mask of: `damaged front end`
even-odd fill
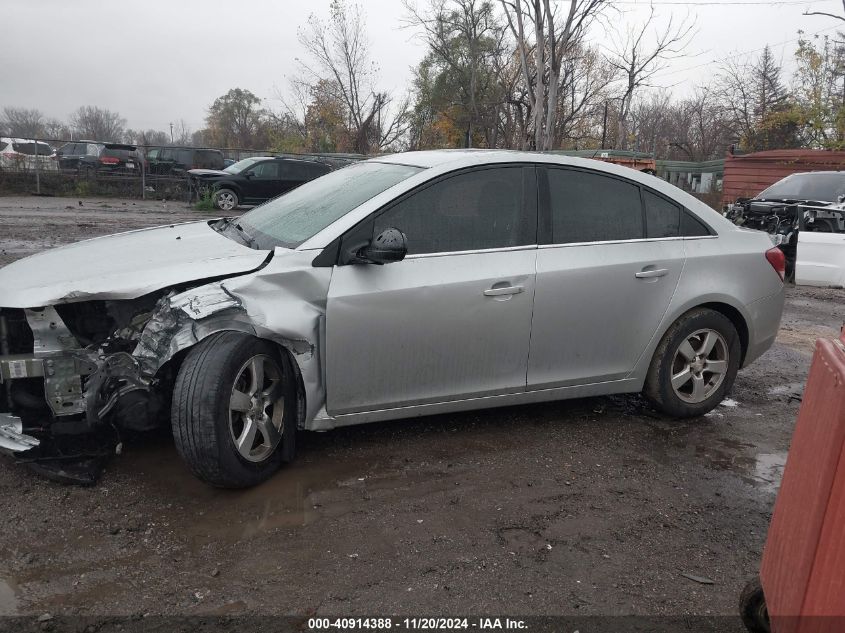
[[[14,453],[21,460],[55,472],[57,476],[85,483],[96,476],[99,464],[121,446],[121,431],[148,431],[166,419],[168,374],[145,375],[133,351],[161,296],[149,295],[135,300],[83,302],[27,309],[0,309],[0,374],[3,392],[0,401],[0,449]],[[67,465],[90,462],[81,472]]]
[[[13,453],[19,461],[29,463],[51,477],[78,483],[94,483],[103,460],[121,450],[124,434],[148,431],[169,423],[173,388],[184,353],[197,343],[217,332],[234,331],[272,341],[288,354],[298,390],[296,427],[305,429],[323,407],[325,395],[318,345],[324,325],[325,302],[330,270],[310,267],[310,255],[278,250],[272,264],[252,273],[217,281],[170,287],[133,299],[96,299],[35,308],[0,308],[0,450]],[[82,462],[82,473],[72,470]]]

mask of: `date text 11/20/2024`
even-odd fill
[[[467,618],[441,618],[433,617],[411,618],[309,618],[307,628],[312,631],[339,629],[344,630],[385,630],[394,629],[439,631],[444,630],[523,630],[528,629],[525,621],[518,619],[491,617]]]

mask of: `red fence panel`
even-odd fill
[[[764,551],[761,569],[761,580],[774,633],[829,633],[845,631],[845,331],[840,341],[820,339],[817,344]]]

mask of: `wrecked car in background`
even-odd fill
[[[806,235],[802,241],[799,236],[803,233],[845,233],[845,172],[809,172],[792,174],[769,187],[753,198],[739,200],[728,209],[726,217],[737,225],[764,231],[770,234],[775,244],[783,250],[787,261],[786,279],[794,279],[799,241],[813,242],[817,240]],[[818,238],[824,243],[831,238]]]
[[[160,227],[89,240],[17,261],[0,271],[0,365],[6,397],[0,410],[0,445],[24,461],[72,455],[67,438],[99,437],[115,445],[124,433],[170,424],[178,451],[197,476],[216,486],[241,487],[261,482],[294,456],[297,429],[321,431],[364,422],[586,396],[643,391],[663,413],[677,417],[699,416],[713,409],[729,390],[739,369],[759,357],[776,338],[783,304],[783,255],[764,234],[736,227],[697,199],[656,178],[611,164],[560,156],[498,151],[435,151],[392,155],[354,164],[312,181],[240,217]]]

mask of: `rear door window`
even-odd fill
[[[552,168],[548,170],[549,196],[552,230],[552,242],[557,244],[640,239],[644,237],[643,215],[639,187],[623,180],[588,171]]]

